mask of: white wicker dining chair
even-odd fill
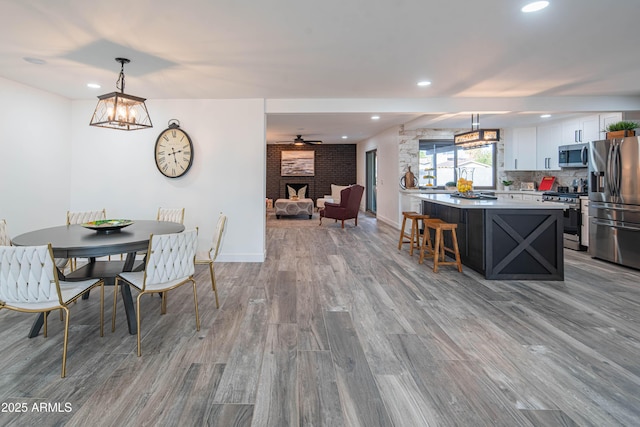
[[[66,224],[69,225],[83,224],[89,222],[106,219],[106,209],[103,208],[102,210],[90,211],[67,211],[67,217]],[[73,257],[70,261],[71,272],[77,268],[77,259]]]
[[[175,222],[177,223],[184,224],[184,218],[185,208],[165,208],[159,207],[157,214],[157,221]],[[144,258],[146,251],[139,251],[137,254],[137,258]]]
[[[100,315],[100,336],[103,336],[104,303],[104,288],[102,279],[95,279],[72,282],[60,281],[55,267],[52,248],[50,244],[41,246],[0,246],[0,309],[4,308],[20,312],[35,313],[44,313],[44,337],[47,337],[47,316],[50,311],[58,309],[66,313],[63,346],[62,367],[61,378],[66,377],[66,362],[69,326],[69,311],[68,306],[84,294],[97,286],[101,288]]]
[[[9,236],[7,231],[6,222],[4,219],[0,219],[0,246],[11,246],[11,240]]]
[[[200,330],[196,285],[195,279],[193,277],[195,269],[194,263],[197,244],[197,229],[180,233],[157,235],[151,235],[148,248],[146,262],[144,271],[138,272],[124,272],[119,274],[115,281],[114,299],[112,315],[112,331],[115,331],[115,326],[118,285],[129,285],[139,291],[136,301],[137,339],[138,356],[141,356],[141,324],[140,301],[143,294],[150,293],[162,293],[162,299],[161,314],[166,313],[166,292],[187,283],[192,283],[193,288],[196,319],[196,330]]]
[[[106,219],[106,208],[101,210],[91,211],[79,211],[77,212],[67,211],[67,225],[77,224],[81,224],[94,221]]]
[[[227,217],[221,213],[218,220],[211,247],[207,252],[196,252],[196,259],[195,263],[201,265],[206,264],[209,266],[211,281],[216,303],[216,308],[219,308],[219,302],[216,282],[215,278],[214,263],[217,257],[221,243],[222,237],[226,223]]]
[[[157,215],[157,220],[160,221],[176,222],[177,223],[184,224],[184,220],[185,208],[165,208],[159,207]]]

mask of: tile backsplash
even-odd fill
[[[521,189],[521,182],[534,182],[537,187],[544,176],[555,176],[556,178],[553,190],[557,190],[557,186],[571,186],[574,179],[582,178],[586,180],[588,173],[588,168],[566,168],[561,170],[551,171],[503,171],[499,181],[505,179],[514,181],[510,189]],[[501,182],[497,186],[502,187]]]

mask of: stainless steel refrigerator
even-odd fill
[[[599,258],[634,268],[640,269],[640,142],[638,137],[627,137],[620,139],[604,140],[591,142],[589,148],[589,254],[593,257]]]

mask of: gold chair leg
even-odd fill
[[[165,292],[161,292],[161,314],[166,314],[167,300],[167,291],[163,291]]]
[[[219,301],[216,283],[215,278],[214,270],[213,266],[213,262],[210,262],[209,265],[211,279],[212,287],[215,297],[216,303],[216,307],[218,310],[219,306]]]
[[[142,292],[137,296],[137,300],[136,304],[137,304],[136,310],[137,332],[137,354],[139,358],[141,355],[141,327],[140,306],[140,299],[143,294]]]
[[[65,325],[63,345],[62,368],[61,378],[65,378],[66,374],[66,367],[67,347],[68,341],[69,319],[69,310],[65,307],[64,306],[65,314]]]
[[[44,326],[43,329],[43,335],[46,339],[47,335],[47,324],[48,312],[44,312],[43,315]]]
[[[192,280],[194,296],[194,300],[196,319],[196,323],[197,331],[201,330],[200,329],[199,311],[198,310],[197,295],[196,284],[195,280]]]

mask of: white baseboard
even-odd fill
[[[216,262],[264,262],[266,255],[263,253],[241,253],[229,254],[219,253],[216,259]]]
[[[400,230],[401,227],[402,226],[393,220],[386,218],[382,216],[376,215],[377,220],[382,222],[399,230]]]

